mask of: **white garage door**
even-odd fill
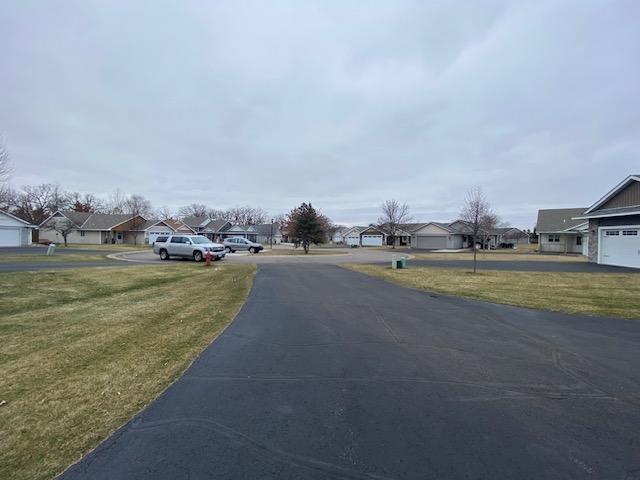
[[[172,234],[169,232],[155,231],[157,232],[149,232],[148,237],[149,244],[154,244],[158,236],[167,236]]]
[[[361,238],[357,235],[353,235],[355,236],[347,236],[346,239],[346,244],[349,245],[359,245],[359,238]]]
[[[362,246],[382,246],[383,240],[383,239],[382,235],[362,235]]]
[[[617,227],[604,229],[600,230],[600,263],[604,264],[640,268],[640,227]]]
[[[447,236],[420,236],[416,238],[416,248],[429,249],[447,249]]]
[[[20,228],[0,228],[0,246],[20,246]]]

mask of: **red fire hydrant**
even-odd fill
[[[209,251],[207,251],[205,255],[205,259],[206,259],[205,265],[206,267],[210,267],[211,265],[211,252]]]

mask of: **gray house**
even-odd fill
[[[574,218],[575,222],[587,222],[586,235],[588,239],[588,257],[591,262],[603,264],[640,268],[640,174],[629,176],[598,200],[590,207]]]
[[[538,216],[536,225],[536,229],[539,239],[539,251],[543,253],[547,252],[554,253],[577,253],[586,255],[588,248],[587,221],[583,219],[575,219],[586,210],[585,206],[576,208],[548,209],[542,209],[538,211]]]

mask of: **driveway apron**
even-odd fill
[[[549,313],[414,291],[335,266],[308,264],[260,265],[250,297],[230,327],[202,353],[185,374],[158,399],[62,476],[66,479],[456,479],[640,478],[640,322]]]

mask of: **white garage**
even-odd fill
[[[381,231],[374,227],[370,226],[363,230],[360,234],[360,242],[361,246],[376,247],[382,246],[384,242],[384,235]]]
[[[382,246],[383,244],[383,236],[381,235],[362,235],[362,246]]]
[[[604,227],[599,227],[599,254],[598,263],[610,265],[640,268],[640,226],[626,226]]]
[[[27,222],[4,211],[0,211],[0,247],[14,247],[30,245],[32,240],[31,235],[33,226]]]
[[[360,238],[359,234],[350,234],[345,237],[345,243],[350,246],[355,245],[359,245],[360,239]]]

